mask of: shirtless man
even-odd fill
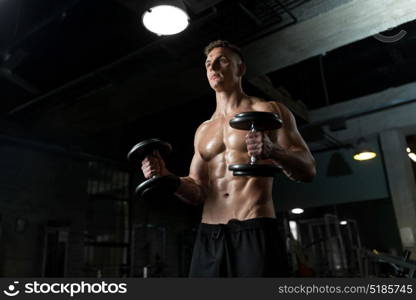
[[[272,196],[272,186],[273,178],[267,177],[234,176],[228,169],[228,165],[247,163],[250,155],[254,155],[262,163],[278,165],[289,178],[296,181],[310,182],[316,173],[314,159],[297,129],[294,116],[283,104],[274,101],[270,102],[244,94],[241,83],[246,68],[241,53],[238,48],[226,41],[214,41],[205,48],[206,60],[205,64],[208,81],[216,95],[216,109],[211,118],[200,125],[196,132],[194,142],[194,154],[188,176],[180,178],[181,183],[175,194],[186,203],[196,205],[203,204],[203,213],[194,248],[190,271],[190,277],[288,277],[284,247],[279,238]],[[264,111],[277,113],[284,123],[280,129],[266,132],[248,132],[231,128],[229,122],[236,114],[250,111]],[[151,178],[153,174],[171,175],[159,153],[155,153],[142,161],[142,170],[146,178]]]

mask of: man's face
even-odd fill
[[[217,47],[210,51],[205,62],[206,72],[208,80],[210,85],[214,90],[219,91],[226,89],[228,87],[232,87],[240,81],[243,74],[242,70],[243,66],[241,61],[237,54],[236,54],[230,49],[221,47]]]

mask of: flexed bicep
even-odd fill
[[[278,145],[274,154],[274,159],[278,165],[282,167],[284,173],[291,179],[297,181],[311,181],[316,174],[315,161],[306,143],[299,132],[296,125],[296,121],[292,113],[282,104],[274,102],[272,105],[280,115],[284,125],[276,131],[276,144]]]
[[[278,144],[284,149],[294,151],[305,151],[309,152],[309,149],[307,145],[299,132],[297,127],[295,118],[288,108],[282,104],[277,104],[276,102],[272,102],[273,107],[275,108],[277,113],[279,113],[283,123],[283,125],[280,129],[276,131],[276,139]]]
[[[189,174],[188,176],[194,180],[198,184],[207,184],[208,180],[208,169],[207,162],[204,161],[199,152],[196,151],[191,162]]]

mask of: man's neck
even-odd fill
[[[241,88],[239,89],[235,89],[231,91],[224,91],[216,92],[216,109],[215,114],[226,115],[230,114],[231,113],[237,109],[240,105],[248,96],[243,92]]]

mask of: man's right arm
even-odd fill
[[[193,158],[191,163],[190,172],[188,176],[180,178],[181,183],[176,192],[175,195],[179,197],[183,201],[189,204],[196,205],[203,203],[206,196],[207,187],[207,183],[206,176],[207,178],[206,168],[206,164],[196,151]]]
[[[180,177],[181,183],[177,190],[175,194],[183,201],[189,204],[196,205],[203,203],[205,199],[207,194],[208,184],[208,166],[206,161],[204,161],[199,152],[197,147],[200,134],[200,130],[196,131],[194,145],[195,152],[191,163],[189,175],[185,177]]]

